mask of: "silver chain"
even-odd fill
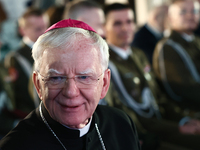
[[[101,143],[103,150],[106,150],[104,143],[99,130],[97,124],[95,122],[95,127],[99,137],[99,139]]]
[[[61,141],[55,133],[51,128],[43,115],[41,108],[42,101],[39,106],[39,109],[40,115],[43,121],[48,128],[52,133],[54,136],[62,146],[64,149],[65,150],[67,150],[63,143]],[[95,122],[95,128],[98,134],[99,139],[102,146],[103,150],[106,150],[104,143],[99,130],[97,125]]]
[[[40,115],[43,121],[50,131],[51,131],[54,136],[62,146],[65,150],[67,150],[64,145],[60,140],[53,130],[51,128],[48,123],[44,117],[42,112],[41,107],[42,102],[41,101],[39,108]]]

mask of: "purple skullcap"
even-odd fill
[[[77,28],[81,28],[87,30],[92,31],[96,33],[96,31],[91,27],[87,24],[81,21],[69,19],[65,19],[67,20],[62,20],[54,24],[50,27],[43,33],[45,33],[51,30],[59,28],[73,27]]]

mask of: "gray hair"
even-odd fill
[[[104,39],[96,33],[92,31],[85,30],[80,28],[70,27],[66,27],[68,28],[63,28],[55,29],[51,30],[44,34],[39,37],[38,39],[35,43],[32,50],[32,54],[35,64],[35,70],[38,70],[40,67],[42,63],[42,57],[44,50],[49,50],[57,48],[62,49],[62,50],[71,47],[69,48],[73,48],[74,44],[74,41],[80,40],[84,38],[84,39],[88,39],[90,41],[89,44],[93,45],[97,50],[99,53],[99,54],[103,72],[104,71],[108,68],[109,55],[108,46]]]

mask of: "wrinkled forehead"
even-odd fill
[[[71,39],[69,40],[71,41],[65,42],[66,43],[57,47],[53,47],[47,48],[45,49],[43,55],[46,53],[48,53],[48,55],[59,55],[61,58],[67,56],[75,56],[79,55],[93,51],[98,52],[99,50],[98,46],[94,43],[92,39],[86,38],[81,35]]]
[[[55,69],[60,72],[63,72],[63,69],[72,69],[77,71],[80,72],[87,70],[95,66],[98,68],[100,64],[99,52],[98,51],[95,46],[91,44],[86,41],[82,41],[78,42],[74,42],[71,46],[68,46],[60,48],[56,48],[46,49],[43,54],[42,61],[41,69],[45,71],[46,72],[48,72],[49,69]]]

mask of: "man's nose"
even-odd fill
[[[64,96],[66,96],[68,98],[72,98],[77,97],[80,93],[79,89],[76,85],[76,83],[74,79],[74,78],[71,78],[67,79],[67,80],[64,87],[63,88],[62,92]]]
[[[127,33],[130,32],[130,26],[127,24],[123,24],[122,27],[122,31]]]

